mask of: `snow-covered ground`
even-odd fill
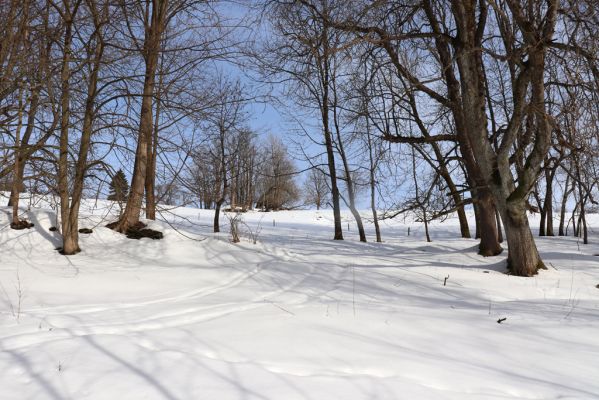
[[[454,399],[599,399],[599,262],[599,217],[591,217],[592,244],[584,246],[572,237],[539,238],[538,245],[549,269],[530,279],[505,275],[505,255],[486,259],[475,254],[476,241],[459,239],[456,220],[432,224],[433,243],[424,242],[420,224],[397,221],[382,224],[384,243],[359,243],[353,223],[343,242],[332,240],[332,211],[246,212],[242,232],[262,226],[256,245],[244,235],[240,244],[229,243],[225,217],[222,235],[210,234],[212,211],[187,208],[162,213],[166,221],[150,224],[165,233],[164,240],[131,240],[102,226],[106,203],[101,202],[94,215],[83,219],[80,226],[94,228],[93,235],[81,235],[82,254],[65,258],[54,250],[60,243],[58,235],[48,230],[55,223],[52,210],[35,208],[26,214],[36,227],[17,232],[8,227],[10,209],[0,207],[0,399],[202,399],[217,400]]]

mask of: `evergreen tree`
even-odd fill
[[[119,169],[112,179],[110,185],[110,193],[108,197],[108,200],[118,201],[121,202],[126,200],[128,196],[129,192],[129,185],[125,175],[121,168]]]

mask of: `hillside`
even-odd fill
[[[82,253],[66,258],[54,250],[60,243],[58,234],[49,231],[55,217],[51,209],[35,208],[26,214],[36,227],[18,232],[8,228],[8,207],[0,215],[0,379],[0,399],[199,399],[230,400],[405,399],[590,399],[599,397],[599,287],[599,215],[591,217],[592,244],[584,246],[571,237],[540,238],[537,243],[549,269],[532,278],[519,278],[505,274],[505,256],[486,259],[475,254],[476,240],[459,239],[457,223],[453,219],[432,225],[433,243],[424,242],[420,225],[396,220],[383,224],[383,243],[359,243],[352,224],[344,242],[332,241],[331,211],[249,212],[242,218],[254,232],[261,227],[256,245],[245,234],[239,244],[229,243],[225,217],[222,235],[210,233],[211,211],[186,208],[171,210],[151,226],[164,232],[164,240],[131,240],[104,227],[108,204],[101,202],[93,211],[91,201],[81,226],[93,228],[93,234],[81,235]]]

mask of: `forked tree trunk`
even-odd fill
[[[576,202],[571,214],[572,227],[573,235],[576,236],[578,235],[576,219],[576,213],[578,206],[578,202]],[[566,229],[566,236],[567,234],[567,227]]]
[[[148,142],[153,132],[153,100],[158,59],[160,51],[162,34],[165,28],[169,0],[163,0],[156,2],[152,2],[151,13],[149,17],[151,21],[145,32],[144,52],[145,74],[136,152],[133,174],[129,197],[123,214],[115,229],[120,232],[125,232],[132,226],[139,222],[140,215],[144,194],[146,177],[148,165]]]

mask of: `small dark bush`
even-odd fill
[[[127,238],[134,239],[148,238],[156,240],[163,239],[163,233],[152,229],[146,228],[147,225],[140,221],[128,229],[125,233]],[[118,225],[118,221],[106,225],[107,228],[114,229]]]
[[[79,233],[85,234],[89,234],[93,233],[93,230],[88,228],[81,228],[80,230],[79,228]]]
[[[23,220],[21,220],[17,223],[11,223],[10,226],[12,229],[17,230],[29,229],[35,226],[33,225],[35,224],[28,222],[30,221]]]
[[[148,238],[156,240],[163,239],[163,234],[162,232],[147,228],[141,229],[132,229],[132,228],[127,230],[126,234],[127,238],[134,239]]]

